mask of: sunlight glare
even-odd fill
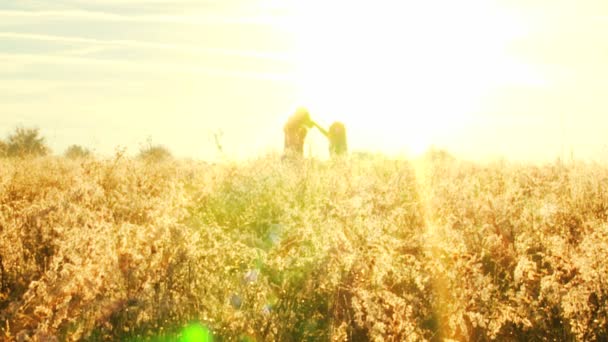
[[[351,136],[352,146],[375,146],[392,153],[404,147],[411,153],[420,153],[430,145],[465,127],[480,100],[490,88],[512,83],[536,83],[539,78],[525,65],[506,54],[507,42],[525,33],[525,28],[510,14],[481,1],[471,0],[455,3],[444,1],[413,2],[381,1],[374,2],[320,1],[294,1],[290,4],[295,15],[291,28],[297,41],[296,47],[297,81],[299,102],[309,107],[313,116],[320,117],[328,123],[334,120],[345,121],[352,132],[362,132],[361,136]],[[383,134],[365,134],[371,130],[379,131]]]

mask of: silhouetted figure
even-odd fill
[[[330,155],[334,156],[335,155],[344,155],[347,151],[347,142],[345,128],[344,124],[340,122],[335,122],[330,126],[329,131],[328,138],[330,142],[330,148],[329,146]]]
[[[347,144],[345,128],[344,124],[340,122],[334,122],[329,128],[329,132],[315,122],[313,122],[313,125],[318,128],[321,133],[326,136],[329,141],[329,152],[332,157],[341,155],[346,154],[347,150]]]
[[[304,108],[298,108],[294,114],[290,117],[284,127],[285,141],[285,155],[294,155],[303,156],[303,151],[304,141],[309,128],[310,128],[314,125],[307,110]]]

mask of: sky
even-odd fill
[[[608,161],[608,2],[599,0],[431,0],[427,1],[215,0],[3,0],[0,4],[0,137],[7,137],[17,126],[38,127],[55,153],[60,155],[71,144],[83,145],[101,155],[111,155],[119,147],[135,154],[149,142],[166,146],[175,156],[210,160],[218,158],[250,158],[283,150],[283,124],[298,106],[306,106],[317,123],[327,127],[336,120],[346,123],[350,151],[382,152],[390,155],[415,156],[433,145],[468,159],[554,160],[558,157]],[[312,131],[307,138],[306,154],[326,158],[328,144],[318,132]],[[223,155],[218,152],[214,136],[222,143]]]

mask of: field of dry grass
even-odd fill
[[[272,156],[247,162],[212,165],[182,161],[151,163],[117,156],[110,160],[49,158],[0,160],[0,332],[4,340],[170,340],[178,337],[183,326],[196,321],[212,330],[216,340],[266,341],[423,340],[607,340],[608,331],[608,166],[577,163],[539,166],[504,163],[474,164],[438,154],[414,161],[354,157],[333,162],[283,162]]]

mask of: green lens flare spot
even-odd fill
[[[208,328],[199,324],[191,324],[183,329],[181,336],[179,340],[181,342],[213,342],[213,336]]]

